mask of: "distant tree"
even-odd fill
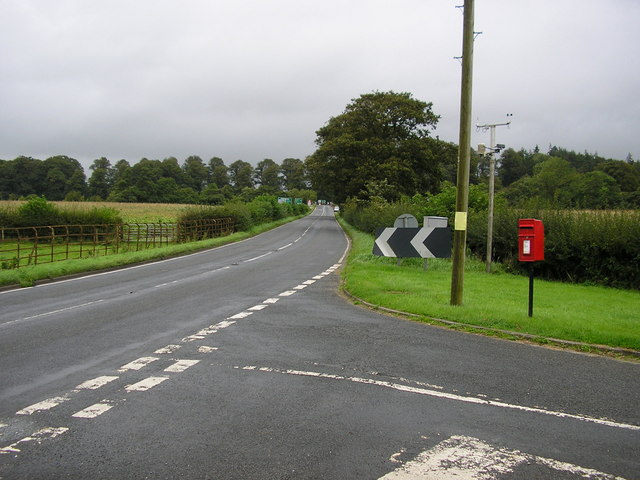
[[[95,160],[90,167],[91,173],[88,182],[88,193],[89,197],[98,197],[105,200],[108,196],[113,184],[113,174],[110,161],[106,157],[102,157]]]
[[[63,200],[68,192],[73,191],[80,191],[81,194],[86,190],[85,177],[84,171],[80,163],[75,159],[62,155],[58,155],[46,159],[42,164],[45,171],[45,184],[41,193],[51,200]],[[40,192],[31,192],[35,194]]]
[[[369,182],[386,180],[396,194],[412,194],[438,189],[442,176],[441,163],[428,140],[430,131],[437,124],[439,117],[431,111],[432,104],[414,99],[409,93],[376,92],[362,95],[348,104],[343,113],[331,119],[316,132],[317,150],[305,161],[313,187],[322,197],[332,199],[337,202],[344,202],[347,197],[357,197]]]
[[[229,180],[228,169],[224,162],[222,158],[216,157],[212,157],[209,162],[208,169],[209,167],[209,174],[208,183],[209,185],[214,184],[218,189],[222,189],[225,186],[229,185]]]
[[[254,178],[255,184],[259,185],[261,193],[271,194],[275,194],[281,191],[281,180],[279,176],[280,168],[276,162],[271,159],[264,159],[257,164],[254,170]]]
[[[161,163],[160,176],[164,178],[169,178],[173,179],[178,187],[187,186],[187,181],[183,169],[180,167],[178,159],[175,157],[170,157],[163,159]]]
[[[291,158],[287,158],[282,161],[280,168],[284,190],[289,191],[296,189],[304,189],[307,187],[306,182],[306,178],[304,162],[299,159]]]
[[[199,156],[192,155],[192,156],[187,157],[184,163],[183,168],[184,175],[187,186],[199,193],[206,186],[209,175],[209,171]]]
[[[568,161],[556,157],[552,157],[547,160],[535,166],[533,179],[534,185],[537,189],[539,197],[546,201],[552,206],[562,208],[569,208],[573,206],[579,176],[575,169],[570,165]]]
[[[633,192],[640,187],[640,170],[634,168],[632,164],[624,161],[614,160],[609,160],[609,161],[599,164],[596,170],[599,170],[614,178],[617,182],[622,192]]]
[[[240,160],[238,160],[229,165],[228,171],[230,182],[234,190],[237,194],[241,193],[244,188],[248,188],[253,189],[254,186],[253,181],[253,167],[247,162]]]
[[[619,207],[622,202],[620,187],[614,178],[601,171],[597,170],[580,176],[577,187],[576,203],[579,208],[590,209],[613,209]]]

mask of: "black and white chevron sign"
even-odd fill
[[[402,258],[451,258],[452,238],[450,227],[427,227],[425,228],[380,228],[376,230],[376,238],[373,250],[373,254],[379,256]]]

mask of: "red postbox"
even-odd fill
[[[544,226],[542,220],[532,219],[520,219],[518,224],[519,230],[518,245],[519,261],[524,262],[534,262],[544,260]]]

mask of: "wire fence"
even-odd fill
[[[68,225],[0,228],[0,269],[11,269],[66,260],[93,257],[126,252],[130,252],[223,236],[233,233],[235,225],[232,218],[220,218],[189,221],[176,223],[141,223],[82,225]]]

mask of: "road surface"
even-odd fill
[[[0,479],[219,479],[433,479],[640,478],[640,365],[462,333],[386,316],[354,306],[336,293],[348,243],[329,207],[319,207],[312,215],[243,242],[179,258],[0,293]]]

